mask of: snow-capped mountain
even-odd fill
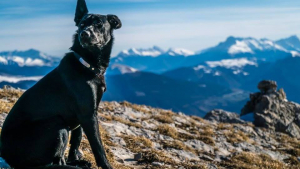
[[[106,74],[109,75],[125,74],[129,73],[133,73],[138,72],[138,70],[134,68],[124,65],[120,64],[112,64],[112,66],[111,64],[107,70]]]
[[[249,57],[247,58],[254,57],[258,59],[258,60],[275,61],[279,59],[283,59],[284,57],[291,56],[300,56],[298,46],[300,46],[300,42],[297,36],[293,36],[289,38],[277,41],[273,41],[265,38],[263,39],[256,39],[251,37],[245,38],[235,37],[229,36],[225,41],[218,44],[217,46],[206,49],[200,52],[203,55],[215,55],[211,57],[215,60],[223,59],[233,57]],[[217,52],[221,56],[224,58],[217,56]],[[204,58],[207,59],[209,58]]]
[[[197,53],[181,48],[171,48],[165,52],[160,48],[156,46],[148,49],[140,49],[132,48],[128,50],[124,50],[111,60],[114,63],[130,66],[141,71],[147,71],[156,73],[160,73],[182,67],[196,66],[206,61],[219,61],[224,60],[233,59],[244,58],[250,60],[256,60],[256,62],[273,62],[288,57],[292,57],[300,56],[300,39],[296,36],[292,36],[288,38],[275,41],[264,38],[265,39],[258,39],[250,37],[244,38],[230,36],[224,41],[213,47],[201,51]]]
[[[115,57],[111,59],[111,63],[113,64],[117,64],[126,65],[135,69],[142,71],[146,71],[158,73],[179,67],[184,61],[186,57],[190,56],[195,55],[195,52],[186,49],[180,48],[170,48],[169,50],[165,51],[160,48],[156,46],[154,46],[154,47],[146,49],[141,49],[133,48],[126,50],[124,50],[121,52]]]
[[[173,56],[188,56],[195,55],[195,52],[186,49],[180,48],[170,48],[169,50],[165,51],[159,47],[155,46],[151,47],[153,48],[142,49],[144,48],[129,48],[131,49],[121,51],[116,57],[134,57],[139,56],[143,57],[147,56],[150,57],[156,57],[168,55]]]
[[[55,57],[53,57],[44,53],[34,49],[28,49],[30,50],[22,51],[10,51],[0,52],[0,75],[9,76],[14,78],[12,79],[16,79],[27,80],[29,79],[25,77],[43,76],[44,75],[53,69],[57,66],[61,58]],[[35,79],[37,78],[32,78]]]
[[[168,55],[175,56],[188,56],[195,55],[195,52],[185,49],[181,48],[171,48],[166,52]]]
[[[154,47],[146,49],[138,48],[140,49],[135,48],[131,48],[127,50],[124,50],[117,55],[117,57],[121,57],[134,56],[147,56],[156,57],[164,53],[164,52],[165,51],[160,48],[156,46],[152,46]]]
[[[20,67],[31,67],[38,66],[36,67],[51,66],[56,65],[60,59],[58,58],[53,57],[34,49],[28,49],[30,50],[22,51],[16,51],[18,50],[12,51],[0,52],[0,63],[3,65],[12,65],[16,64]]]
[[[272,40],[266,39],[256,39],[251,37],[245,38],[233,37],[231,36],[226,39],[226,41],[220,43],[216,46],[209,49],[205,50],[205,52],[209,52],[217,50],[220,51],[226,51],[228,54],[233,55],[247,53],[254,54],[258,51],[282,51],[286,52],[289,51]]]
[[[220,69],[226,70],[226,73],[229,73],[231,69],[232,74],[237,75],[237,74],[241,74],[245,76],[249,75],[249,72],[244,71],[244,68],[247,66],[258,66],[258,62],[257,64],[256,60],[250,60],[246,58],[238,58],[236,59],[226,59],[218,61],[206,61],[205,63],[198,65],[192,68],[196,71],[202,71],[202,72],[207,74],[211,74],[214,76],[220,76],[222,75],[222,71]]]
[[[293,36],[283,39],[276,41],[276,45],[277,44],[281,46],[292,53],[294,57],[295,56],[300,56],[299,51],[300,53],[300,41],[298,37],[294,35],[295,36]]]

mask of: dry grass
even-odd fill
[[[202,164],[192,164],[188,162],[185,162],[181,164],[183,165],[185,169],[209,169],[207,167]]]
[[[221,165],[222,166],[226,168],[235,169],[284,169],[293,168],[293,166],[288,166],[281,162],[276,160],[273,160],[270,156],[263,154],[256,154],[247,152],[243,152],[239,154],[233,156],[230,161],[222,162]]]
[[[99,127],[99,128],[101,135],[102,142],[105,148],[107,158],[110,163],[114,168],[121,169],[134,169],[131,167],[125,166],[115,161],[113,153],[110,150],[110,146],[116,146],[115,144],[110,141],[110,137],[108,133],[100,126]],[[89,143],[86,137],[86,135],[84,135],[80,145],[80,149],[82,149],[84,154],[84,155],[83,159],[88,161],[92,164],[92,168],[98,168],[96,165],[95,159],[93,154]]]
[[[0,113],[9,113],[9,112],[14,105],[18,99],[24,92],[20,90],[15,90],[4,89],[0,90],[0,99],[3,99],[1,100],[0,101]]]
[[[15,103],[5,101],[1,100],[0,101],[0,113],[9,113],[12,107],[13,107]]]
[[[176,140],[172,141],[162,141],[161,143],[163,146],[163,148],[173,148],[178,150],[182,150],[191,152],[197,155],[196,151],[192,148],[186,145],[183,142]]]
[[[111,115],[101,114],[98,115],[105,119],[105,121],[112,121],[112,119],[113,119]]]
[[[1,90],[0,91],[0,99],[6,99],[10,100],[10,99],[14,100],[16,98],[22,97],[20,96],[25,92],[21,90],[13,90],[7,89],[3,89]]]
[[[176,128],[170,126],[166,124],[162,124],[157,127],[157,131],[158,130],[160,134],[166,135],[171,137],[174,139],[178,139],[182,141],[190,140],[195,139],[202,141],[207,144],[214,146],[215,144],[215,142],[213,138],[212,137],[214,134],[212,129],[208,128],[201,133],[201,132],[196,133],[198,134],[193,134],[187,133],[177,132]]]
[[[148,139],[143,136],[137,136],[125,135],[120,136],[123,138],[126,143],[126,147],[130,149],[132,152],[137,153],[141,152],[145,149],[147,149],[152,148],[153,144],[151,140]]]
[[[129,107],[137,111],[142,112],[146,114],[151,114],[151,111],[150,110],[145,108],[145,105],[140,105],[132,104],[126,101],[122,102],[119,103],[124,106]]]
[[[206,122],[203,118],[196,116],[191,116],[192,119],[198,122],[200,122],[206,124],[207,124],[207,120]]]
[[[292,149],[288,148],[287,154],[288,153],[294,156],[300,156],[300,140],[299,140],[295,138],[293,138],[287,135],[282,133],[282,135],[281,133],[277,139],[277,141],[281,143],[281,145],[288,147],[293,147]]]
[[[290,158],[284,160],[284,162],[292,166],[298,166],[300,169],[300,163],[298,159],[296,157],[293,156],[289,157]]]
[[[153,117],[154,119],[160,122],[165,123],[173,123],[174,122],[172,118],[171,117],[173,116],[163,115],[157,115]]]
[[[139,161],[140,163],[144,163],[151,164],[153,162],[161,162],[165,164],[169,164],[173,165],[175,164],[174,160],[173,160],[165,155],[162,151],[157,150],[153,149],[149,149],[149,150],[142,152],[142,157]]]
[[[120,117],[116,116],[112,116],[112,120],[117,121],[121,123],[125,124],[129,126],[132,126],[138,128],[142,128],[142,125],[138,123],[134,123]]]
[[[169,110],[160,110],[159,113],[161,115],[167,116],[170,117],[178,115],[177,114]]]
[[[159,133],[164,135],[169,136],[175,139],[177,138],[178,134],[177,130],[173,127],[170,126],[166,124],[161,124],[163,125],[159,125],[157,128],[157,131],[159,131]]]
[[[218,123],[217,128],[217,130],[233,130],[233,125],[224,123]]]
[[[109,146],[114,146],[116,145],[111,142],[109,134],[100,126],[99,127],[99,128],[101,136],[102,142],[105,148],[107,157],[110,163],[113,165],[116,163],[114,159],[114,156],[110,150]],[[84,135],[80,145],[80,149],[83,151],[84,155],[83,159],[88,161],[93,164],[91,165],[94,167],[96,167],[96,164],[95,159],[93,154],[89,143],[86,137],[86,135]]]
[[[225,131],[224,134],[226,138],[229,143],[234,143],[247,142],[249,141],[249,137],[244,133],[240,131]]]
[[[208,126],[205,126],[201,132],[200,131],[200,135],[209,136],[214,136],[215,134],[213,129]]]
[[[115,107],[112,103],[108,102],[102,102],[103,107],[102,105],[100,109],[100,106],[99,109],[98,113],[101,113],[103,111],[109,112],[113,112],[114,111],[114,107]]]

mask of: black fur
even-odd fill
[[[65,166],[66,163],[72,165],[89,167],[89,163],[80,160],[82,155],[78,149],[82,136],[82,128],[86,135],[90,144],[98,166],[100,166],[104,169],[110,169],[112,168],[107,159],[100,135],[97,117],[98,106],[105,90],[105,83],[104,78],[99,78],[91,71],[82,65],[72,52],[66,54],[57,68],[56,68],[23,94],[11,110],[6,119],[3,126],[1,136],[1,155],[13,168],[81,168],[77,167]],[[78,0],[76,11],[75,22],[79,27],[77,32],[74,36],[74,42],[71,49],[83,57],[83,59],[95,67],[105,70],[108,66],[113,43],[113,29],[117,29],[121,27],[121,21],[114,15],[103,15],[87,14],[88,11],[84,0]],[[70,142],[71,146],[67,162],[65,162],[64,155],[68,140],[70,131],[72,132]],[[83,31],[91,36],[80,37]]]

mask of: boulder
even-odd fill
[[[239,115],[235,113],[230,112],[219,109],[214,109],[216,110],[213,110],[209,112],[205,115],[204,119],[211,121],[213,121],[225,123],[238,123],[242,124],[246,123],[245,121],[241,120]]]
[[[258,88],[261,92],[250,94],[250,101],[248,101],[241,111],[241,116],[245,115],[249,113],[254,113],[254,125],[259,127],[263,127],[277,131],[286,133],[293,137],[300,138],[300,105],[292,102],[287,101],[285,92],[282,88],[277,91],[277,82],[268,80],[263,80],[258,84]]]

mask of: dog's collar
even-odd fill
[[[103,77],[106,70],[106,68],[100,67],[100,69],[95,67],[94,67],[84,60],[79,54],[74,51],[72,51],[77,59],[78,59],[81,64],[93,72],[94,72],[97,77],[101,78]]]

